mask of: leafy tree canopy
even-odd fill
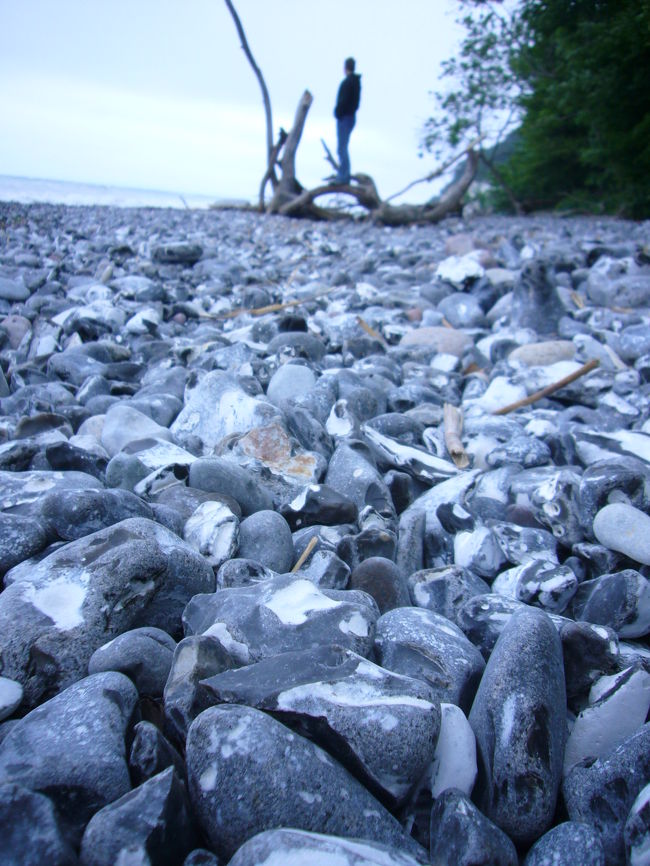
[[[501,206],[518,202],[527,209],[558,207],[614,212],[636,217],[650,217],[650,0],[521,0],[515,5],[496,0],[459,0],[460,20],[466,31],[459,55],[446,62],[442,75],[450,87],[436,94],[438,112],[425,126],[423,144],[429,150],[464,143],[472,136],[484,136],[482,156],[500,190],[494,196]],[[515,126],[517,130],[515,150],[503,161],[499,159],[499,144]]]

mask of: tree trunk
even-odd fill
[[[283,205],[295,198],[303,189],[296,179],[295,172],[295,156],[302,134],[308,111],[313,101],[313,97],[309,91],[305,90],[299,102],[293,126],[286,141],[282,158],[280,162],[281,176],[273,197],[267,208],[267,213],[279,213]]]

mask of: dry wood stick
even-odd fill
[[[297,299],[281,303],[276,303],[256,308],[240,308],[223,313],[212,314],[208,313],[202,314],[198,317],[217,320],[234,318],[245,314],[249,314],[255,316],[263,315],[270,312],[275,312],[305,303],[316,300],[334,291],[337,286],[305,298]]]
[[[357,322],[360,326],[368,335],[382,343],[385,347],[387,345],[386,341],[382,334],[368,324],[360,315],[356,317]]]
[[[444,438],[447,449],[454,463],[460,470],[469,467],[469,458],[464,448],[460,437],[462,430],[462,424],[463,418],[461,410],[449,403],[444,403],[443,411]]]
[[[311,553],[318,542],[318,536],[314,536],[309,542],[302,554],[297,561],[291,570],[291,574],[297,572],[302,566]]]
[[[326,155],[325,159],[329,162],[332,167],[337,171],[339,170],[339,164],[333,156],[328,146],[323,138],[321,138],[321,142],[324,149],[325,149]]]
[[[554,383],[538,391],[527,397],[499,409],[492,413],[495,415],[503,415],[520,408],[527,406],[544,398],[581,377],[587,374],[600,365],[598,359],[592,359],[573,373]]]

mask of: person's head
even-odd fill
[[[355,69],[355,59],[351,57],[347,57],[344,62],[344,70],[345,74],[349,74],[354,73]]]

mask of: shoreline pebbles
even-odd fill
[[[234,210],[186,211],[0,203],[0,707],[0,827],[4,863],[70,866],[317,864],[649,864],[650,836],[650,226],[606,218],[488,217],[392,230],[362,222],[310,223]],[[580,371],[582,375],[539,400],[536,393]]]

